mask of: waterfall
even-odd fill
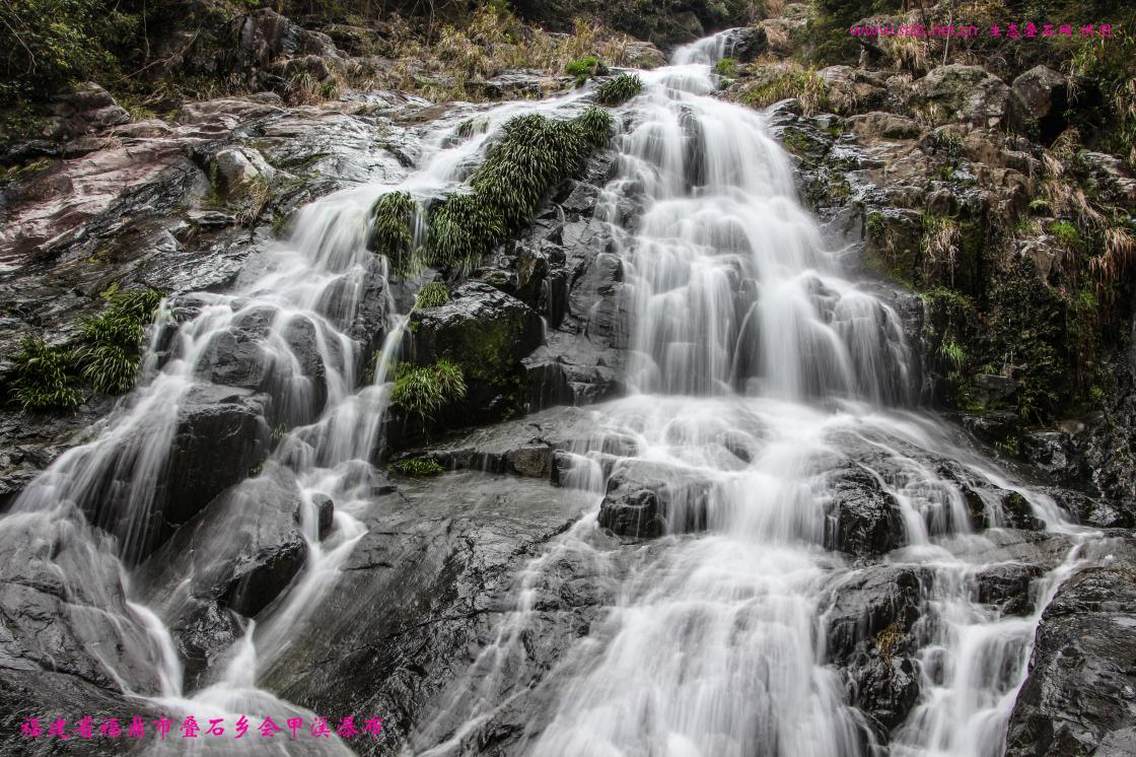
[[[1049,529],[1067,528],[1053,500],[1015,485],[932,416],[913,408],[911,355],[895,309],[857,282],[795,194],[792,163],[770,134],[765,114],[717,99],[712,64],[730,51],[730,35],[719,35],[676,51],[674,65],[642,73],[644,92],[618,110],[617,166],[595,215],[610,224],[629,320],[628,396],[606,403],[593,435],[571,451],[578,464],[560,483],[594,492],[597,507],[526,566],[514,609],[407,741],[407,755],[466,754],[478,731],[509,706],[526,706],[529,718],[514,753],[572,757],[639,755],[727,757],[876,754],[929,755],[998,755],[1044,603],[1075,563],[1075,554],[1036,583],[1032,613],[1010,617],[978,601],[977,578],[992,544],[970,524],[968,508],[980,507],[996,526],[1006,517],[997,501],[962,489],[1013,491]],[[129,598],[114,621],[130,651],[126,664],[99,657],[120,688],[166,710],[274,716],[313,714],[260,687],[264,674],[288,648],[362,535],[392,376],[408,317],[394,306],[384,262],[366,249],[369,209],[381,194],[398,188],[424,201],[456,186],[497,128],[518,112],[574,113],[590,94],[587,89],[538,103],[511,103],[478,110],[486,131],[454,143],[447,139],[473,108],[456,108],[434,124],[419,167],[399,183],[353,187],[317,201],[300,211],[292,235],[253,257],[232,294],[196,294],[163,304],[142,383],[108,418],[92,441],[67,452],[22,494],[0,528],[27,539],[38,555],[68,539],[65,593],[110,607],[104,587],[122,582]],[[306,563],[288,589],[256,617],[197,687],[188,686],[168,626],[187,603],[191,576],[163,575],[147,589],[131,574],[168,535],[157,515],[178,499],[168,475],[186,408],[232,395],[243,401],[269,397],[247,433],[273,448],[229,493],[236,511],[257,501],[259,487],[290,480],[299,492]],[[831,508],[854,479],[895,505],[898,515],[883,563],[927,578],[920,588],[918,699],[900,722],[885,727],[856,708],[825,636],[834,596],[870,568],[831,547],[838,521]],[[568,553],[585,559],[614,591],[614,603],[585,636],[570,642],[538,685],[520,677],[527,635],[540,620],[533,587]],[[672,493],[663,536],[649,544],[613,539],[600,526],[601,503],[612,481],[650,474]],[[365,345],[354,325],[377,297],[385,316],[382,344]],[[321,541],[316,500],[327,495],[335,501],[335,528]],[[94,644],[104,625],[79,619],[79,632]],[[308,749],[333,755],[350,751],[333,738]],[[634,452],[619,458],[609,453],[613,438]]]
[[[671,495],[665,536],[650,546],[613,543],[592,513],[528,567],[515,611],[412,739],[404,755],[474,755],[497,717],[521,706],[528,714],[524,732],[505,753],[569,757],[655,754],[682,757],[846,756],[891,754],[998,755],[1041,611],[1075,557],[1037,583],[1033,614],[1011,617],[978,602],[976,579],[990,543],[971,529],[960,478],[1019,493],[1033,516],[1058,529],[1067,527],[1050,499],[1017,487],[929,416],[912,410],[911,358],[896,311],[851,279],[815,221],[796,199],[791,162],[772,138],[764,114],[717,99],[712,64],[730,50],[728,32],[677,50],[672,66],[641,73],[645,90],[621,110],[624,130],[614,141],[619,163],[596,215],[611,222],[630,322],[629,397],[605,404],[600,429],[573,451],[578,464],[565,484],[593,490],[598,502],[622,478],[654,475]],[[833,526],[831,505],[848,470],[866,477],[898,506],[897,543],[886,564],[926,577],[922,618],[911,630],[921,641],[919,699],[902,722],[886,728],[852,706],[848,687],[826,648],[826,614],[834,596],[865,570],[826,545]],[[565,552],[586,556],[601,581],[617,585],[614,607],[566,652],[538,684],[526,677],[524,639],[542,628],[532,589]],[[636,452],[614,459],[607,450],[619,444]],[[622,220],[625,207],[643,208],[633,222]],[[959,470],[948,475],[935,460],[952,460]],[[983,502],[998,523],[998,504]]]

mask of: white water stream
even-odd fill
[[[906,548],[887,560],[928,567],[935,576],[926,604],[934,618],[923,655],[921,699],[909,719],[893,731],[893,754],[997,755],[1004,726],[1021,680],[1038,616],[1006,618],[974,600],[974,575],[987,542],[970,531],[958,484],[924,462],[928,456],[949,459],[993,486],[1011,486],[995,468],[952,440],[934,419],[909,411],[908,353],[895,312],[844,276],[814,221],[795,199],[791,163],[770,136],[762,114],[716,99],[710,65],[729,48],[720,36],[679,51],[675,65],[644,73],[645,92],[619,111],[626,130],[616,138],[620,167],[597,214],[615,223],[621,198],[643,198],[646,206],[634,228],[615,228],[631,315],[631,396],[608,405],[592,443],[580,447],[577,486],[603,492],[601,441],[609,434],[635,439],[637,454],[615,462],[615,470],[648,463],[678,481],[691,477],[711,483],[705,534],[665,536],[654,548],[619,547],[600,534],[592,514],[529,566],[516,610],[478,662],[476,685],[459,684],[439,716],[423,724],[408,754],[457,754],[467,737],[517,695],[503,696],[524,630],[534,619],[528,588],[560,551],[587,555],[601,573],[629,550],[632,567],[619,586],[617,603],[588,637],[569,648],[546,680],[554,694],[550,710],[531,721],[520,750],[536,756],[666,755],[676,757],[870,754],[874,739],[824,654],[823,601],[835,581],[858,568],[823,548],[832,472],[855,465],[877,477],[902,507]],[[54,533],[51,522],[79,522],[85,509],[118,541],[86,538],[93,553],[134,555],[144,548],[181,408],[206,383],[215,343],[257,316],[268,325],[254,347],[268,357],[270,389],[285,433],[260,476],[291,471],[305,504],[302,527],[310,550],[303,573],[236,645],[207,687],[187,692],[166,624],[184,600],[177,590],[148,607],[130,604],[131,623],[146,630],[130,669],[110,672],[155,707],[195,714],[312,715],[257,687],[257,675],[293,642],[291,635],[362,535],[371,459],[378,444],[403,318],[392,318],[372,383],[362,383],[361,346],[347,335],[376,260],[365,248],[368,210],[379,195],[396,187],[372,185],[337,193],[301,210],[293,237],[251,262],[234,294],[201,296],[198,311],[180,325],[167,359],[109,420],[96,441],[68,452],[25,492],[0,527]],[[441,120],[419,169],[397,187],[425,196],[450,187],[496,128],[520,111],[570,112],[586,94],[582,92],[541,103],[513,103],[482,111],[488,133],[443,147],[458,118]],[[289,338],[299,329],[313,334],[323,375],[323,397]],[[335,530],[321,543],[312,498],[319,493],[335,500]],[[1038,517],[1057,527],[1062,519],[1051,501],[1022,490]],[[334,740],[302,746],[308,752],[349,752]],[[1065,567],[1040,581],[1040,599],[1054,587]],[[134,675],[133,666],[159,671],[150,677]]]

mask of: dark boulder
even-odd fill
[[[276,599],[302,569],[309,550],[300,528],[301,496],[292,475],[285,470],[274,466],[262,476],[248,480],[217,497],[139,569],[141,589],[149,601],[159,606],[170,624],[189,679],[196,680],[214,659],[238,637],[244,624],[231,613],[252,619]]]
[[[468,389],[467,399],[462,404],[462,417],[465,422],[498,414],[523,402],[516,389],[521,371],[521,361],[540,345],[543,339],[543,327],[540,317],[526,304],[487,283],[472,280],[454,290],[448,303],[438,307],[412,311],[410,327],[413,360],[418,364],[429,365],[441,358],[446,358],[461,366]]]
[[[334,504],[332,499],[326,495],[317,493],[312,498],[312,503],[316,510],[317,528],[318,539],[322,541],[331,532],[334,522]]]
[[[710,495],[714,484],[677,468],[639,460],[616,461],[614,471],[609,479],[598,517],[599,525],[621,536],[637,538],[653,538],[668,533],[680,533],[707,529],[710,518]]]
[[[1033,583],[1045,573],[1040,566],[1023,563],[1012,562],[986,566],[976,577],[976,598],[978,602],[997,606],[1004,614],[1024,616],[1033,612],[1037,598]]]
[[[1047,145],[1052,143],[1067,125],[1066,110],[1069,103],[1069,83],[1065,76],[1043,65],[1038,65],[1019,75],[1012,83],[1011,117],[1016,127],[1029,136]]]
[[[883,554],[904,545],[907,538],[899,506],[893,495],[885,491],[876,477],[867,470],[857,466],[841,470],[835,476],[826,510],[824,541],[826,549],[837,550],[858,556],[874,556]]]
[[[1136,755],[1136,610],[1136,562],[1133,542],[1129,538],[1095,545],[1095,560],[1064,582],[1044,612],[1036,633],[1028,678],[1019,693],[1008,727],[1006,754],[1010,757],[1032,757],[1044,755]]]
[[[915,648],[914,626],[921,613],[925,594],[931,583],[931,571],[917,567],[894,565],[876,565],[855,572],[832,586],[828,608],[823,616],[826,626],[826,659],[840,667],[848,684],[850,702],[890,730],[905,719],[918,698],[920,686],[919,670],[914,660]]]

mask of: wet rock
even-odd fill
[[[291,474],[275,466],[263,476],[244,482],[220,495],[184,526],[139,569],[141,591],[170,620],[178,647],[190,677],[196,679],[238,636],[243,623],[227,614],[228,609],[246,618],[254,618],[278,596],[302,569],[309,549],[295,517],[301,506],[300,493]]]
[[[171,526],[186,523],[223,490],[245,477],[267,457],[270,432],[264,417],[268,398],[247,389],[203,384],[190,390],[181,407],[169,457],[170,464],[158,493],[158,500],[165,503],[161,510],[162,519]]]
[[[56,96],[51,107],[52,115],[48,121],[46,132],[48,137],[69,139],[126,123],[131,120],[128,112],[118,104],[110,94],[99,85],[92,82],[87,82],[75,86],[71,91]]]
[[[878,480],[867,470],[858,467],[842,470],[836,474],[830,499],[826,507],[824,542],[826,549],[838,550],[858,556],[881,555],[905,544],[906,536],[898,504],[893,496],[882,488]]]
[[[428,365],[445,356],[461,366],[469,389],[467,401],[463,405],[476,417],[490,415],[518,402],[520,398],[507,396],[511,390],[511,384],[520,373],[522,360],[541,344],[543,328],[540,317],[524,303],[486,283],[473,281],[462,285],[453,291],[449,302],[440,307],[414,311],[411,316],[412,352],[415,362]]]
[[[1006,119],[1010,102],[1010,88],[1001,80],[985,71],[981,66],[971,66],[960,64],[950,64],[932,69],[927,75],[912,83],[911,107],[924,113],[928,122],[937,125],[958,121],[989,128],[999,125]]]
[[[312,498],[312,503],[316,510],[317,520],[317,529],[318,539],[322,541],[329,535],[333,527],[334,521],[334,504],[332,499],[326,495],[316,493]]]
[[[654,538],[667,533],[680,533],[707,529],[711,515],[708,511],[713,484],[678,468],[637,460],[617,461],[609,479],[598,517],[599,525],[618,535],[635,538]]]
[[[51,672],[79,687],[103,690],[103,698],[128,688],[140,694],[159,694],[160,656],[141,617],[128,606],[122,581],[124,577],[111,540],[86,524],[81,515],[72,508],[61,506],[58,510],[9,514],[0,523],[0,616],[4,633],[0,633],[0,669],[34,675]]]
[[[238,41],[239,53],[249,65],[264,67],[281,57],[300,55],[311,55],[323,57],[333,57],[339,54],[329,35],[303,29],[286,17],[268,8],[259,8],[239,21]]]
[[[830,66],[817,71],[818,76],[824,80],[829,101],[834,105],[839,113],[846,114],[876,110],[884,105],[887,95],[887,90],[883,74],[847,66]]]
[[[1039,566],[1022,563],[1003,563],[984,568],[976,577],[977,592],[976,601],[998,606],[1004,614],[1025,616],[1032,613],[1037,598],[1032,589],[1033,582],[1045,573]]]
[[[1045,487],[1044,491],[1052,497],[1058,505],[1078,523],[1099,528],[1130,528],[1136,525],[1136,520],[1132,512],[1104,498],[1090,496],[1077,491],[1055,487]]]
[[[446,702],[450,691],[468,690],[469,680],[460,675],[478,649],[493,643],[501,623],[514,615],[518,572],[588,507],[591,494],[551,487],[545,482],[464,471],[403,482],[397,491],[378,497],[362,515],[366,530],[342,567],[340,577],[320,599],[309,626],[295,629],[299,639],[318,628],[319,644],[292,644],[263,675],[264,685],[288,700],[333,711],[382,712],[384,722],[383,747],[398,751],[414,725],[430,723],[434,704]],[[537,680],[553,667],[560,651],[587,631],[612,600],[609,580],[585,559],[566,554],[533,590],[534,613],[529,650],[519,662],[524,680]]]
[[[1019,129],[1048,146],[1066,127],[1065,111],[1069,94],[1068,81],[1065,76],[1043,65],[1038,65],[1023,73],[1013,80],[1011,87],[1013,95],[1011,111]]]
[[[826,623],[826,658],[841,667],[849,684],[851,702],[890,730],[903,721],[917,700],[919,692],[919,671],[911,657],[915,652],[912,630],[921,613],[924,593],[930,584],[931,572],[923,568],[894,565],[877,565],[854,572],[831,587],[831,603],[823,616]]]
[[[882,138],[887,139],[918,139],[924,130],[911,118],[888,112],[874,111],[865,114],[852,116],[848,121],[851,130],[862,139]]]
[[[1053,480],[1066,484],[1070,484],[1083,481],[1087,478],[1083,459],[1073,442],[1070,434],[1060,431],[1046,431],[1042,432],[1027,432],[1020,435],[1019,450],[1022,456],[1032,465],[1050,476]]]
[[[474,431],[463,437],[430,448],[427,454],[448,469],[468,469],[533,478],[551,479],[553,472],[553,459],[557,451],[577,448],[588,440],[595,430],[596,413],[573,407],[559,407],[526,416],[521,420],[498,424]]]
[[[1094,562],[1066,580],[1044,612],[1036,633],[1029,674],[1019,693],[1009,722],[1006,754],[1013,757],[1053,754],[1070,755],[1131,754],[1136,752],[1136,657],[1136,612],[1136,565],[1129,545],[1118,544],[1113,555],[1107,547]]]
[[[748,26],[729,30],[725,47],[726,56],[731,57],[742,63],[751,62],[767,50],[768,46],[767,34],[765,29],[757,26]]]

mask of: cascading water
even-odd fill
[[[977,601],[975,579],[989,542],[970,527],[959,475],[1022,495],[1032,515],[1057,528],[1063,521],[1052,501],[1014,486],[931,418],[909,411],[908,353],[895,312],[844,276],[814,221],[795,200],[791,164],[769,135],[763,114],[717,100],[710,65],[731,49],[725,34],[677,51],[675,65],[644,73],[645,91],[621,111],[625,127],[616,140],[619,167],[596,214],[611,223],[630,315],[629,397],[606,405],[591,440],[574,451],[577,467],[562,482],[602,493],[609,479],[650,475],[675,494],[665,517],[669,535],[649,545],[621,544],[601,533],[595,513],[576,524],[525,570],[516,607],[474,663],[409,739],[408,755],[476,754],[478,729],[539,689],[515,752],[536,755],[868,755],[889,735],[892,754],[997,755],[1042,606],[1071,562],[1038,582],[1033,616],[1007,618]],[[130,567],[154,551],[156,509],[177,497],[166,477],[181,412],[204,390],[241,378],[220,349],[253,356],[278,440],[263,470],[231,492],[235,511],[257,500],[257,486],[290,480],[300,494],[306,568],[193,688],[187,685],[166,625],[189,603],[193,576],[134,588],[115,622],[115,643],[133,648],[126,665],[106,657],[105,666],[121,687],[157,708],[198,714],[313,715],[256,686],[290,643],[364,530],[358,517],[369,504],[371,465],[387,400],[387,372],[397,353],[405,318],[391,315],[373,381],[361,386],[363,348],[351,328],[383,272],[365,244],[368,210],[387,185],[339,192],[302,210],[292,239],[250,262],[234,295],[197,295],[159,327],[145,384],[122,405],[95,440],[66,454],[23,494],[0,528],[22,531],[38,556],[52,540],[70,539],[79,547],[64,551],[69,596],[82,598],[120,580],[130,585]],[[826,648],[824,622],[831,596],[863,569],[828,547],[841,475],[860,475],[897,503],[901,549],[890,552],[887,563],[925,571],[919,701],[904,721],[885,731],[855,708]],[[586,560],[616,597],[609,613],[563,653],[538,686],[520,678],[527,634],[537,620],[536,586],[566,553]],[[519,112],[570,110],[585,92],[538,104],[511,103],[485,111],[486,133],[447,147],[437,138],[424,166],[398,186],[419,196],[435,195],[452,185],[497,126]],[[335,529],[320,541],[315,496],[335,499]],[[107,640],[102,618],[75,625],[93,643]],[[334,739],[304,744],[307,752],[344,753],[349,748]],[[997,501],[981,501],[994,525],[1004,516]],[[614,459],[607,451],[613,438],[634,453]],[[85,524],[83,513],[116,539],[107,539]],[[643,208],[630,224],[621,215],[628,205]],[[192,570],[209,573],[209,555]],[[114,606],[107,597],[86,604]]]
[[[665,528],[671,535],[647,546],[617,544],[599,530],[595,514],[575,527],[526,571],[516,611],[411,741],[404,754],[476,754],[501,712],[522,706],[530,717],[510,754],[727,756],[874,754],[889,740],[892,754],[998,755],[1041,610],[1072,561],[1036,582],[1034,615],[1009,618],[979,602],[976,580],[991,542],[973,533],[960,478],[1021,494],[1031,515],[1061,529],[1064,519],[1050,498],[1016,487],[929,417],[903,409],[911,400],[908,350],[895,311],[845,277],[815,223],[796,201],[789,159],[769,136],[763,114],[715,99],[711,65],[730,49],[726,33],[679,50],[672,66],[644,73],[645,91],[622,110],[626,132],[617,138],[618,170],[596,215],[612,223],[630,317],[629,398],[605,404],[594,437],[575,450],[576,464],[566,483],[602,493],[622,478],[661,480],[670,497]],[[862,569],[825,547],[835,525],[829,508],[848,474],[865,476],[899,505],[898,542],[886,562],[928,577],[922,590],[920,697],[906,721],[887,729],[850,706],[847,688],[825,649],[826,606]],[[541,631],[534,588],[565,552],[586,555],[600,582],[616,584],[614,607],[536,683],[526,677],[524,638]],[[992,525],[1005,522],[998,501],[980,500]],[[633,225],[620,217],[627,206],[643,208]],[[613,458],[608,452],[614,441],[635,454]],[[956,466],[949,475],[936,460]]]

